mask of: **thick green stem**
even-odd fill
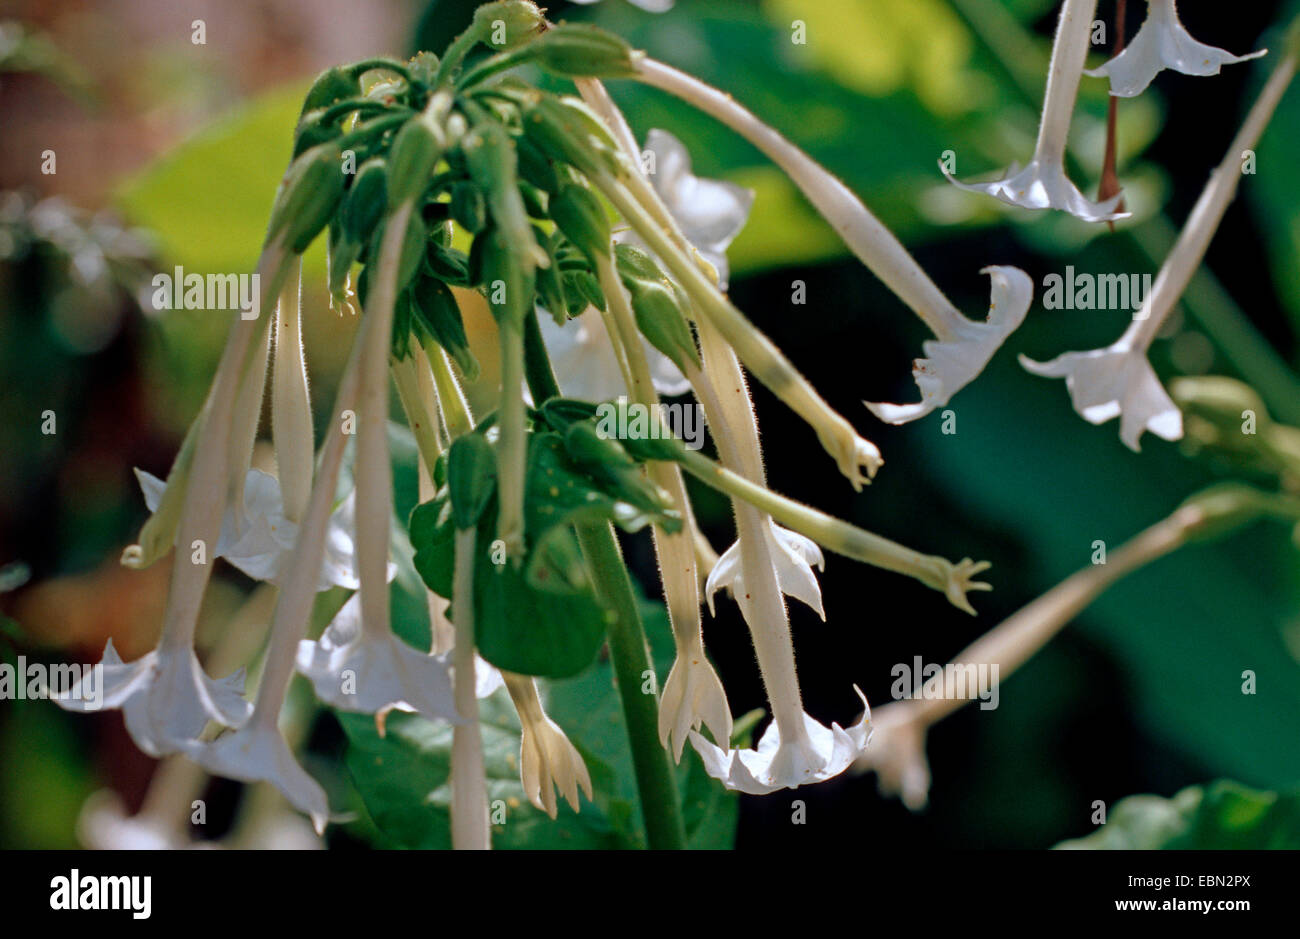
[[[558,382],[549,361],[536,312],[534,308],[525,317],[524,332],[525,378],[535,405],[539,406],[548,398],[560,396],[561,392]]]
[[[660,745],[658,734],[658,701],[656,692],[643,693],[646,677],[653,674],[645,636],[632,587],[615,535],[608,524],[586,524],[578,527],[578,539],[593,571],[597,593],[612,607],[615,615],[608,628],[608,641],[630,743],[648,844],[651,849],[685,849],[686,839],[677,787],[668,752]]]

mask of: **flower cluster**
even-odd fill
[[[743,369],[810,425],[849,483],[859,490],[883,465],[882,457],[728,298],[726,248],[748,218],[754,195],[730,183],[695,177],[686,148],[666,131],[650,130],[644,154],[601,80],[633,78],[673,93],[740,133],[786,172],[859,257],[934,333],[914,367],[920,403],[867,405],[883,421],[903,424],[943,406],[977,376],[1029,311],[1032,281],[1016,267],[989,265],[990,307],[983,322],[965,317],[856,194],[729,96],[591,27],[550,24],[529,0],[487,3],[443,54],[330,68],[308,91],[258,267],[269,318],[235,321],[208,397],[165,481],[139,473],[151,517],[122,560],[138,568],[173,553],[165,627],[157,649],[131,664],[105,648],[106,706],[123,709],[131,736],[150,755],[181,754],[217,775],[270,782],[321,831],[331,815],[324,789],[298,762],[277,723],[294,673],[305,675],[321,703],[383,719],[394,708],[452,725],[451,812],[455,847],[488,848],[490,833],[478,700],[504,687],[520,719],[520,780],[530,802],[555,817],[558,793],[577,811],[593,785],[582,755],[545,711],[538,679],[561,680],[586,668],[607,641],[628,719],[651,844],[680,843],[680,826],[649,798],[690,741],[709,773],[729,788],[757,795],[825,780],[864,758],[873,729],[866,697],[856,721],[826,726],[804,711],[786,602],[791,596],[825,617],[817,575],[827,551],[915,578],[967,612],[986,564],[922,554],[772,492],[765,477],[762,445]],[[1094,423],[1122,414],[1121,437],[1134,448],[1143,429],[1174,440],[1182,421],[1145,361],[1146,350],[1192,274],[1235,189],[1232,155],[1254,143],[1286,82],[1271,83],[1212,181],[1133,327],[1112,348],[1025,366],[1066,380],[1078,410]],[[1092,204],[1065,177],[1062,158],[1096,0],[1064,0],[1038,144],[1028,168],[972,188],[1029,208],[1058,208],[1090,221],[1118,219],[1117,198]],[[214,681],[195,658],[194,635],[200,605],[217,557],[278,590],[255,701],[244,698],[242,672]],[[301,255],[318,236],[328,241],[330,294],[364,311],[322,440],[315,440],[302,344]],[[727,694],[703,647],[702,608],[727,591],[747,623],[773,718],[754,747],[737,746]],[[658,700],[636,690],[645,665],[645,641],[612,528],[651,530],[676,657]],[[663,439],[612,439],[598,430],[596,403],[645,408],[689,391],[703,407],[718,461]],[[1117,95],[1130,93],[1162,64],[1202,74],[1170,3],[1154,2],[1140,38],[1107,68]],[[393,631],[389,589],[393,527],[414,548],[414,563],[428,590],[431,647],[416,649]],[[459,304],[466,291],[481,294],[497,325],[501,383],[492,413],[474,416],[459,383],[476,375],[484,350],[470,347]],[[418,446],[422,500],[408,524],[395,520],[387,423],[391,381]],[[717,558],[697,527],[684,480],[686,473],[723,493],[733,504],[737,540]],[[250,468],[268,367],[276,475]],[[315,595],[332,587],[354,592],[317,640],[306,638]],[[525,63],[574,80],[577,97],[538,89],[511,71]],[[644,726],[659,733],[654,755],[645,754]],[[904,788],[925,788],[914,770]]]

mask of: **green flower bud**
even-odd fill
[[[296,159],[301,154],[312,147],[333,140],[341,135],[341,130],[336,122],[323,123],[318,118],[324,114],[324,109],[318,109],[305,115],[300,122],[296,132],[292,157]]]
[[[521,179],[518,183],[519,191],[527,214],[530,218],[544,220],[549,218],[549,201],[547,193]]]
[[[579,100],[568,96],[560,97],[542,94],[524,109],[523,126],[528,140],[545,156],[553,161],[570,164],[590,176],[598,176],[606,173],[621,174],[623,170],[616,145],[601,121]]]
[[[552,263],[547,266],[538,268],[536,274],[536,290],[538,302],[547,310],[559,324],[567,319],[568,302],[566,298],[562,274],[553,256]],[[534,229],[537,240],[544,250],[549,249],[550,241],[539,229]]]
[[[611,222],[604,206],[595,193],[585,186],[573,184],[564,186],[552,200],[550,206],[551,216],[557,227],[572,244],[581,250],[592,265],[596,265],[600,259],[609,257],[612,232]]]
[[[529,0],[501,0],[480,5],[474,12],[473,25],[484,43],[498,50],[506,50],[515,48],[534,39],[545,26],[545,18],[541,9]]]
[[[387,203],[387,183],[386,164],[381,156],[365,161],[357,171],[352,184],[343,200],[340,212],[340,219],[344,232],[349,239],[362,243],[370,238],[383,217]]]
[[[1181,508],[1195,508],[1202,516],[1187,532],[1189,541],[1210,540],[1228,533],[1269,513],[1276,498],[1250,486],[1238,483],[1225,483],[1213,486],[1194,495],[1185,501]]]
[[[563,276],[569,316],[579,316],[590,304],[603,312],[606,308],[606,300],[598,280],[589,270],[579,270],[577,271],[566,271]]]
[[[464,530],[475,527],[492,496],[496,486],[496,460],[491,446],[481,433],[467,433],[453,440],[449,449],[447,461],[447,477],[454,522],[458,529]]]
[[[391,211],[404,202],[417,200],[423,192],[443,151],[441,133],[422,115],[406,121],[394,138],[390,153],[388,177],[388,206]]]
[[[428,231],[419,215],[412,214],[405,232],[399,264],[396,288],[399,292],[409,284],[419,270],[425,256],[428,243]]]
[[[515,140],[519,177],[541,190],[550,194],[558,193],[561,181],[552,162],[526,137],[520,137]]]
[[[305,152],[292,162],[281,183],[272,210],[267,240],[281,236],[291,251],[300,255],[331,220],[342,198],[345,184],[341,170],[341,152],[336,143],[320,144]]]
[[[477,234],[483,230],[487,223],[487,205],[481,190],[471,182],[459,181],[452,186],[451,193],[450,210],[452,218],[471,234]]]
[[[326,70],[319,75],[309,90],[304,100],[300,116],[360,93],[360,87],[356,77],[341,68],[335,67]]]
[[[518,188],[517,159],[512,141],[503,127],[494,123],[473,128],[462,142],[461,150],[465,156],[470,176],[485,194],[489,213],[495,225],[519,252],[520,262],[530,274],[533,265],[546,265],[550,258],[535,245],[526,209]]]
[[[492,313],[499,325],[509,325],[520,329],[533,302],[535,285],[534,278],[535,268],[524,260],[525,253],[513,246],[499,228],[491,227],[475,238],[474,247],[478,248],[481,282]],[[474,265],[474,256],[471,252],[471,270]],[[532,234],[530,228],[527,236],[532,242]]]
[[[616,266],[621,279],[629,292],[633,313],[639,330],[651,344],[685,372],[689,365],[697,367],[701,364],[693,333],[679,305],[679,299],[670,282],[660,274],[648,256],[630,245],[619,245],[616,249]]]
[[[352,266],[358,258],[362,245],[344,235],[341,228],[336,224],[330,224],[327,257],[327,282],[329,293],[335,302],[342,303],[346,300],[347,281]]]
[[[649,479],[642,467],[629,453],[620,442],[603,436],[593,424],[584,422],[571,424],[564,433],[564,447],[571,457],[617,498],[637,507],[650,510],[660,515],[674,514],[672,501],[668,493]]]
[[[561,24],[546,31],[532,48],[539,64],[552,72],[571,77],[632,77],[636,72],[635,62],[644,54],[633,50],[627,42],[615,35],[588,24]]]

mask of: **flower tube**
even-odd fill
[[[1043,364],[1021,356],[1021,364],[1036,375],[1065,378],[1075,410],[1090,423],[1100,424],[1119,416],[1121,441],[1137,452],[1142,434],[1147,430],[1167,440],[1179,440],[1183,432],[1182,416],[1156,376],[1147,357],[1150,345],[1192,278],[1237,191],[1241,179],[1240,154],[1254,148],[1296,72],[1297,54],[1294,45],[1276,68],[1198,200],[1149,293],[1124,334],[1110,347],[1086,352],[1069,352]]]

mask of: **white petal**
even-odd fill
[[[855,691],[862,700],[865,711],[859,722],[845,729],[834,723],[829,729],[806,714],[804,718],[809,746],[783,744],[775,721],[771,723],[759,742],[757,749],[724,750],[709,742],[697,732],[691,732],[691,742],[700,755],[709,775],[721,781],[727,788],[758,795],[826,780],[843,772],[866,748],[871,736],[870,710],[865,698],[855,685]]]
[[[666,746],[671,746],[675,761],[680,762],[682,750],[691,731],[698,730],[701,725],[707,726],[715,740],[728,744],[732,730],[732,719],[724,688],[712,665],[700,650],[697,657],[683,658],[680,653],[675,660],[664,685],[660,703],[659,730],[661,742]]]
[[[815,610],[824,622],[825,616],[819,583],[812,569],[813,564],[820,570],[824,568],[824,557],[820,548],[816,543],[802,535],[779,526],[769,520],[771,552],[777,575],[778,583],[783,594],[798,599]]]
[[[569,397],[596,402],[612,400],[628,393],[610,338],[600,312],[590,306],[585,312],[559,326],[549,314],[538,316],[544,341],[562,392]],[[673,362],[643,339],[643,345],[656,390],[662,395],[671,396],[682,394],[689,390],[689,383]]]
[[[987,320],[981,323],[964,320],[955,325],[956,338],[947,341],[929,340],[922,344],[926,357],[915,361],[913,375],[922,396],[921,402],[910,405],[864,402],[874,415],[887,423],[900,424],[914,420],[946,405],[953,396],[979,375],[1009,335],[1019,327],[1027,313],[1033,297],[1033,283],[1027,274],[1015,267],[996,266],[983,269],[991,277],[991,300]]]
[[[242,696],[244,677],[242,669],[224,679],[214,680],[207,676],[191,649],[168,651],[156,649],[130,664],[123,664],[110,640],[99,665],[102,697],[95,699],[92,688],[78,684],[69,696],[55,698],[56,703],[68,710],[85,712],[107,709],[122,709],[127,728],[139,748],[155,757],[181,750],[199,734],[210,719],[231,727],[243,725],[252,708]]]
[[[825,617],[819,584],[811,566],[824,569],[824,558],[818,545],[805,537],[778,526],[768,517],[767,537],[780,590],[785,595],[799,600],[813,609],[825,621]],[[739,606],[746,621],[750,622],[751,605],[744,582],[740,543],[736,540],[719,558],[707,577],[704,591],[711,615],[716,615],[713,597],[718,590],[727,589]]]
[[[1174,0],[1151,0],[1149,14],[1138,33],[1119,55],[1101,67],[1085,73],[1095,77],[1109,76],[1111,94],[1120,97],[1133,97],[1145,90],[1158,73],[1165,69],[1172,69],[1190,76],[1211,76],[1219,74],[1222,65],[1239,63],[1265,55],[1267,50],[1241,56],[1199,42],[1192,37],[1178,19]]]
[[[277,729],[254,722],[235,732],[208,743],[195,742],[185,750],[187,755],[213,774],[246,782],[265,781],[275,786],[295,808],[310,816],[318,834],[323,832],[329,816],[327,796],[319,783],[304,770],[294,757],[284,738]]]
[[[1061,165],[1031,161],[1023,170],[1013,163],[1004,176],[996,180],[978,183],[962,183],[944,169],[944,174],[952,183],[962,189],[989,195],[1009,204],[1031,209],[1058,209],[1090,222],[1112,221],[1129,217],[1131,213],[1116,211],[1123,194],[1117,195],[1098,204],[1088,200],[1066,176]]]
[[[662,129],[651,129],[646,137],[646,150],[654,156],[654,171],[650,176],[652,184],[687,239],[717,270],[720,284],[725,290],[729,272],[725,251],[746,222],[754,200],[754,192],[731,182],[699,178],[692,174],[690,154],[680,140]]]
[[[578,794],[580,787],[590,801],[592,797],[592,786],[589,773],[581,756],[562,730],[551,720],[545,717],[540,721],[525,721],[522,729],[520,762],[522,786],[531,803],[554,819],[557,813],[555,794],[557,788],[576,813],[580,810]]]
[[[150,513],[156,512],[166,488],[166,482],[136,467],[134,472],[141,489],[147,507]]]
[[[1066,353],[1047,363],[1038,363],[1021,356],[1019,361],[1029,372],[1046,377],[1064,377],[1076,411],[1092,424],[1100,424],[1117,416],[1121,417],[1120,437],[1126,445],[1137,452],[1142,433],[1147,430],[1169,441],[1180,439],[1183,431],[1181,414],[1157,378],[1144,352],[1117,345],[1105,349]]]
[[[403,704],[431,720],[443,719],[455,723],[463,723],[455,708],[448,657],[431,655],[408,646],[392,633],[379,637],[367,635],[360,625],[360,593],[348,600],[318,641],[302,640],[299,645],[296,668],[311,681],[318,699],[346,712],[375,713]]]

